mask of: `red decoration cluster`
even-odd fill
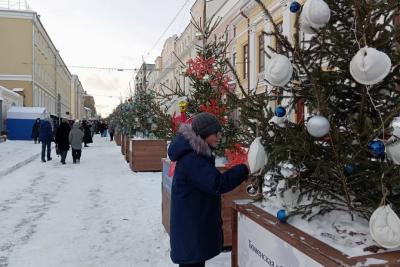
[[[226,122],[225,114],[226,108],[222,106],[219,106],[217,100],[213,99],[208,103],[202,104],[199,106],[201,112],[207,112],[212,114],[216,116],[222,124],[225,124]]]
[[[187,75],[197,79],[202,80],[203,79],[205,75],[207,75],[211,76],[213,72],[213,64],[215,63],[215,59],[213,58],[206,59],[200,55],[199,55],[193,60],[194,59],[190,59],[186,62],[189,66],[186,72]]]
[[[214,75],[213,79],[210,82],[211,86],[215,89],[219,89],[222,94],[226,94],[228,92],[232,92],[231,88],[229,85],[229,83],[231,80],[229,76],[224,74],[220,72],[216,72]]]
[[[243,146],[239,144],[235,144],[233,149],[230,150],[226,149],[225,152],[225,157],[226,157],[228,161],[229,162],[225,164],[225,167],[229,169],[237,165],[242,164],[246,162],[248,157],[247,155],[247,151]]]
[[[177,117],[175,113],[174,113],[171,120],[172,128],[173,133],[175,134],[178,130],[181,123],[186,123],[187,121],[187,117],[185,112],[183,112],[179,115]]]
[[[229,84],[231,80],[229,76],[223,73],[219,70],[214,68],[216,60],[213,58],[206,59],[199,54],[195,59],[191,59],[187,61],[188,66],[186,73],[186,75],[194,79],[203,80],[205,75],[210,76],[208,81],[215,90],[219,90],[220,94],[225,94],[231,90]]]

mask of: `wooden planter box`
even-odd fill
[[[233,200],[246,199],[248,198],[246,191],[247,184],[243,183],[234,190],[226,194],[222,194],[221,212],[221,216],[223,221],[224,243],[224,247],[228,248],[232,246],[232,231],[231,226],[232,222],[231,211],[234,206]],[[162,186],[161,190],[162,196],[162,222],[166,231],[170,234],[170,205],[171,197],[172,177],[168,176],[168,173],[170,165],[170,160],[162,159],[163,168],[162,171]],[[226,170],[223,168],[218,168],[222,173]]]
[[[130,163],[130,167],[134,172],[151,171],[161,171],[162,169],[161,159],[166,157],[167,153],[167,144],[166,140],[139,140],[131,139],[130,144],[129,158]]]
[[[124,147],[125,151],[124,152],[125,159],[128,163],[130,160],[130,156],[131,146],[130,142],[131,138],[128,136],[126,136],[124,140]]]
[[[400,266],[400,251],[394,251],[367,255],[363,256],[351,257],[292,226],[284,223],[280,223],[274,216],[263,210],[251,204],[236,204],[232,210],[233,227],[232,262],[232,267],[243,267],[250,266],[254,267],[263,266],[296,266],[300,267],[339,266]]]
[[[114,137],[114,139],[117,145],[120,146],[121,146],[121,142],[122,144],[121,139],[121,134],[120,133],[116,133]]]
[[[121,152],[123,156],[125,153],[125,139],[127,138],[126,135],[122,135],[121,138]]]

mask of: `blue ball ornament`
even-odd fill
[[[280,222],[285,223],[286,223],[287,219],[287,214],[285,210],[283,209],[282,209],[278,211],[277,214],[277,218]]]
[[[385,146],[383,142],[383,141],[376,139],[377,140],[373,140],[368,143],[368,147],[373,155],[376,157],[380,157],[384,156],[385,152]]]
[[[296,1],[293,1],[290,6],[290,11],[293,13],[297,13],[301,8],[301,4]]]
[[[348,175],[350,175],[354,173],[355,169],[354,165],[350,164],[347,164],[345,167],[345,173]]]
[[[284,108],[285,107],[280,106],[276,107],[275,111],[275,115],[278,117],[282,117],[286,115],[286,109]]]

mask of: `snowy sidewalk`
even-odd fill
[[[5,175],[12,172],[39,157],[41,152],[41,144],[36,144],[32,141],[12,141],[8,140],[5,142],[0,143],[0,178]]]
[[[169,239],[161,223],[161,173],[132,173],[115,143],[95,137],[94,143],[88,148],[84,148],[80,164],[72,164],[71,155],[69,151],[66,165],[62,165],[56,156],[53,161],[44,163],[34,161],[0,179],[0,266],[32,266],[36,267],[57,266],[108,266],[161,267],[178,266],[171,263],[169,256]],[[230,253],[224,253],[207,263],[207,267],[230,267]]]

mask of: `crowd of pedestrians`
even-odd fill
[[[65,119],[61,119],[61,122],[58,126],[58,121],[50,119],[51,118],[41,120],[42,119],[37,118],[32,127],[32,138],[35,144],[40,143],[42,144],[41,157],[41,161],[44,162],[52,160],[51,153],[51,142],[55,142],[56,146],[56,154],[60,156],[62,164],[66,164],[66,160],[68,152],[71,146],[73,163],[80,163],[82,152],[82,147],[90,147],[87,145],[93,143],[93,137],[95,133],[99,133],[103,137],[107,137],[107,132],[109,132],[111,141],[113,141],[114,127],[115,126],[109,125],[104,121],[99,122],[95,121],[89,122],[84,120],[80,123],[79,121],[72,121]]]

